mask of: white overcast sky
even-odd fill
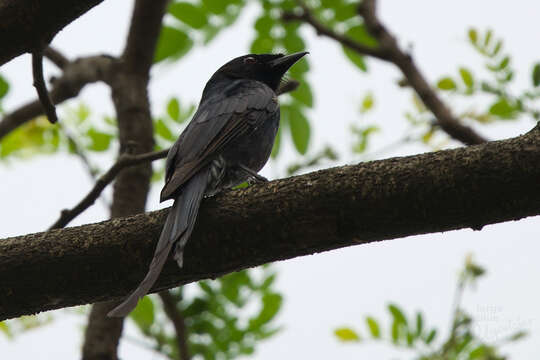
[[[531,334],[526,340],[504,348],[513,360],[537,357],[540,340],[540,292],[537,287],[540,272],[539,251],[540,217],[488,226],[481,231],[466,230],[418,236],[343,249],[281,262],[275,265],[279,270],[278,288],[285,296],[284,306],[277,321],[284,329],[279,335],[258,346],[254,359],[261,360],[299,358],[326,359],[389,358],[396,354],[378,344],[358,346],[337,343],[331,331],[340,325],[350,325],[366,333],[363,321],[365,315],[374,314],[388,324],[385,307],[389,301],[399,303],[407,312],[423,309],[429,323],[447,329],[457,273],[467,253],[474,254],[476,261],[488,269],[488,274],[465,298],[466,307],[478,320],[478,332],[488,340],[496,340],[516,330],[529,330]],[[442,74],[455,73],[459,64],[480,69],[482,62],[467,45],[466,29],[472,25],[480,29],[491,27],[503,38],[517,70],[517,88],[528,86],[532,64],[540,59],[539,23],[540,3],[532,0],[478,0],[474,1],[382,0],[380,6],[380,15],[404,46],[410,46],[418,64],[433,83]],[[361,74],[341,56],[339,47],[330,41],[315,37],[312,31],[303,30],[309,39],[308,49],[312,66],[310,77],[316,96],[316,106],[310,114],[314,129],[312,149],[317,150],[326,142],[345,152],[350,144],[349,124],[358,118],[357,106],[363,94],[371,90],[376,98],[376,109],[368,118],[383,128],[370,149],[375,150],[402,136],[407,126],[402,113],[411,107],[410,94],[394,86],[400,75],[392,66],[369,60],[370,74]],[[73,206],[92,185],[78,160],[64,155],[0,165],[1,189],[0,238],[44,230],[53,222],[62,208]],[[155,114],[163,113],[166,100],[171,96],[178,96],[184,101],[196,102],[209,75],[222,63],[247,51],[252,34],[250,27],[256,13],[252,6],[234,27],[220,35],[209,47],[196,50],[177,66],[157,69],[153,74],[151,88],[152,107]],[[70,57],[99,53],[120,54],[124,41],[132,2],[108,0],[70,25],[55,38],[53,44]],[[0,352],[5,359],[74,359],[80,356],[83,317],[61,309],[52,325],[25,334],[10,342],[0,335]],[[0,69],[14,86],[4,106],[8,110],[35,97],[31,77],[29,56],[21,56]],[[110,92],[104,85],[94,85],[84,90],[81,97],[98,114],[112,114],[113,110],[108,98]],[[532,121],[493,126],[482,131],[491,138],[507,138],[523,133],[533,126]],[[119,357],[126,359],[162,359],[160,355],[123,340]],[[71,225],[98,221],[108,216],[99,202]],[[295,158],[290,147],[278,164],[270,164],[262,171],[266,176],[275,177],[281,173],[280,169]],[[427,151],[421,146],[410,146],[397,152],[381,155],[385,157]],[[148,210],[157,209],[159,186],[155,186],[148,202]],[[127,325],[127,335],[138,337],[136,327]],[[46,72],[55,72],[55,68],[47,67]]]

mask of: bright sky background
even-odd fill
[[[345,345],[336,341],[331,332],[338,326],[349,325],[366,334],[363,317],[371,313],[389,324],[385,308],[389,301],[398,303],[410,314],[418,309],[424,310],[429,323],[447,330],[457,274],[467,253],[474,254],[476,261],[488,269],[488,274],[465,298],[466,307],[478,320],[478,332],[488,340],[496,340],[517,330],[530,330],[530,337],[504,349],[514,360],[537,357],[540,340],[540,292],[538,288],[540,216],[516,222],[487,226],[481,231],[466,230],[412,237],[343,249],[281,262],[275,265],[279,270],[278,287],[286,298],[277,322],[285,328],[279,335],[258,346],[254,359],[261,360],[299,358],[325,359],[390,358],[393,353],[381,345]],[[517,87],[529,86],[531,65],[540,59],[538,18],[540,3],[529,0],[504,1],[500,0],[452,1],[411,0],[407,1],[381,1],[380,15],[404,46],[411,46],[416,61],[432,82],[442,75],[455,73],[461,64],[477,70],[483,64],[466,43],[466,31],[471,25],[483,30],[489,26],[503,39],[517,71]],[[310,115],[314,129],[312,148],[314,152],[328,142],[346,154],[351,142],[349,124],[358,120],[358,103],[366,91],[373,91],[377,109],[365,120],[380,125],[384,131],[375,137],[370,149],[374,151],[403,136],[407,125],[402,113],[411,108],[410,92],[399,89],[394,83],[402,77],[392,66],[369,60],[370,71],[367,75],[359,72],[342,57],[338,46],[306,29],[312,67],[310,77],[316,96],[316,106]],[[73,206],[92,185],[77,158],[62,155],[0,165],[2,182],[0,214],[1,219],[0,238],[45,230],[57,217],[61,209]],[[162,114],[168,97],[177,96],[184,101],[197,102],[207,78],[224,62],[246,52],[253,33],[249,29],[257,12],[252,6],[233,28],[225,32],[207,48],[197,49],[176,67],[163,67],[154,71],[150,90],[154,114]],[[132,1],[106,1],[59,33],[52,44],[71,57],[100,53],[118,54],[123,48]],[[59,310],[53,324],[8,341],[0,334],[0,351],[4,359],[42,358],[71,359],[79,357],[85,318],[66,310]],[[0,69],[13,85],[4,107],[9,110],[35,97],[31,76],[29,56],[22,56]],[[94,85],[85,89],[80,98],[99,114],[114,114],[105,85]],[[533,127],[534,123],[525,121],[481,129],[490,138],[507,138],[523,133]],[[126,359],[162,359],[160,355],[123,340],[119,357]],[[76,225],[105,219],[108,215],[99,202],[70,225]],[[278,176],[284,166],[295,159],[290,145],[279,165],[270,164],[262,172],[270,178]],[[428,149],[418,146],[409,146],[394,153],[383,153],[380,157],[417,153]],[[158,205],[159,186],[155,186],[148,201],[148,211],[168,204]],[[128,323],[127,336],[138,337],[136,328]],[[52,67],[45,67],[48,74],[57,71]]]

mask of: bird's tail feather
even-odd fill
[[[182,267],[183,261],[183,250],[193,230],[200,204],[204,195],[208,180],[209,170],[203,169],[196,174],[186,183],[182,192],[175,200],[165,222],[148,271],[145,277],[138,286],[126,300],[108,313],[108,317],[123,317],[128,315],[136,306],[139,299],[146,295],[157,279],[167,259],[172,246],[176,242],[174,258],[180,267]]]

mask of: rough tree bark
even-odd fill
[[[171,259],[152,290],[157,291],[205,278],[214,278],[226,273],[270,262],[337,248],[412,235],[466,228],[480,229],[487,224],[513,220],[540,214],[540,124],[535,129],[520,137],[468,147],[400,158],[395,158],[324,170],[221,194],[203,201],[195,231],[186,248],[185,266],[181,271]],[[167,211],[155,212],[83,226],[0,240],[0,294],[0,320],[41,311],[123,297],[135,287],[146,272]]]
[[[128,38],[123,55],[113,66],[112,75],[108,82],[112,91],[112,97],[117,115],[120,146],[120,154],[125,153],[138,154],[151,152],[154,146],[153,127],[147,89],[150,70],[167,1],[137,0],[134,7]],[[86,330],[82,356],[83,360],[117,360],[117,349],[123,326],[123,318],[107,318],[106,314],[118,304],[114,300],[95,304],[92,308]],[[152,173],[151,162],[124,169],[117,177],[114,186],[111,218],[124,217],[144,212]]]

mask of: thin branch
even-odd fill
[[[104,174],[97,180],[94,186],[90,191],[76,206],[71,209],[66,209],[62,211],[59,218],[48,230],[54,229],[63,228],[72,220],[93,204],[108,184],[110,184],[121,170],[127,167],[149,162],[167,157],[168,149],[165,150],[159,151],[137,155],[122,154],[114,165]]]
[[[318,35],[328,37],[335,40],[341,44],[363,55],[371,56],[383,60],[387,60],[387,54],[379,48],[370,47],[359,43],[345,35],[337,33],[325,26],[315,18],[312,13],[303,2],[297,2],[302,9],[302,12],[298,13],[294,12],[283,12],[282,17],[283,21],[300,21],[311,25]]]
[[[296,1],[302,12],[296,13],[285,12],[282,17],[285,22],[293,20],[302,21],[312,26],[319,35],[326,36],[333,39],[361,55],[371,56],[394,64],[399,68],[411,86],[422,100],[426,106],[435,116],[440,127],[454,139],[468,145],[484,143],[488,140],[469,127],[462,124],[459,119],[454,116],[446,105],[440,98],[417,67],[411,56],[400,48],[395,38],[380,21],[376,15],[376,0],[363,0],[358,9],[370,34],[378,41],[378,46],[373,48],[364,45],[344,35],[338,34],[317,20],[310,9],[300,0]]]
[[[45,113],[50,123],[55,124],[58,120],[55,107],[52,102],[46,87],[43,74],[43,48],[38,48],[32,52],[32,67],[34,82],[33,84],[36,89],[39,99],[43,107]]]
[[[191,359],[190,351],[189,351],[187,339],[188,334],[187,333],[184,318],[181,310],[177,308],[177,302],[173,295],[167,290],[165,290],[158,293],[158,294],[162,301],[164,308],[166,314],[173,324],[176,334],[177,345],[181,360],[187,360]]]
[[[70,60],[61,53],[61,52],[54,48],[50,46],[49,46],[44,49],[43,54],[43,55],[53,63],[59,68],[63,70],[70,62]]]

